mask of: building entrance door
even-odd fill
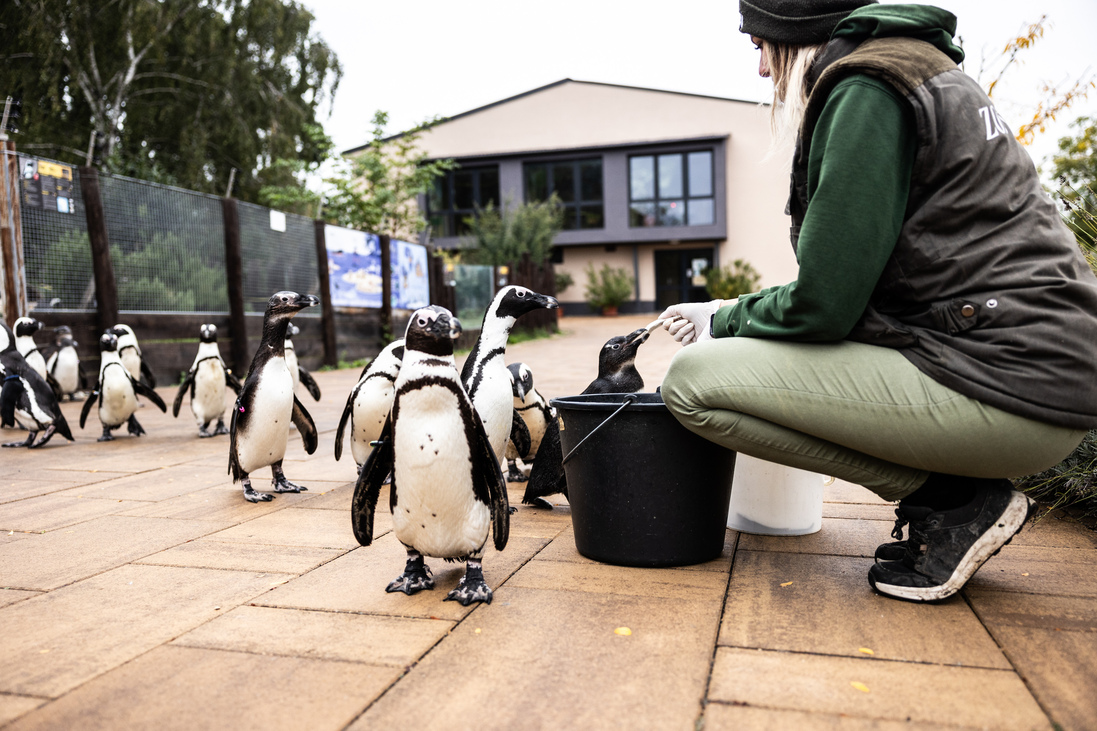
[[[684,302],[701,302],[711,300],[705,289],[705,279],[702,274],[705,269],[713,266],[715,250],[711,248],[659,250],[655,252],[656,307],[660,311],[672,305]]]

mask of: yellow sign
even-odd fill
[[[72,171],[71,167],[45,161],[38,161],[38,172],[40,176],[48,176],[72,181]]]

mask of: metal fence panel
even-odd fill
[[[243,264],[243,282],[245,309],[250,312],[263,312],[271,295],[279,291],[286,290],[317,295],[320,287],[316,254],[315,224],[312,219],[290,213],[282,214],[254,204],[239,202],[238,206]],[[296,317],[319,317],[321,308],[313,307],[303,311]]]
[[[466,328],[479,328],[494,296],[493,275],[493,267],[484,265],[456,265],[454,269],[455,297],[458,318]]]
[[[215,196],[115,175],[100,174],[102,202],[109,240],[120,311],[215,313],[228,313],[228,297],[225,279],[223,219],[220,199]]]
[[[26,182],[20,181],[20,192],[22,199],[20,209],[28,301],[30,309],[45,310],[94,311],[96,307],[94,277],[79,175],[76,166],[47,159],[19,154],[20,170],[24,169],[29,161],[51,163],[71,167],[73,180],[69,212],[60,212],[54,207],[45,208],[27,204],[25,197]]]

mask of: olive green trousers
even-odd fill
[[[749,338],[720,338],[686,346],[674,357],[661,388],[663,399],[676,418],[691,431],[737,452],[863,485],[887,501],[900,500],[921,486],[931,472],[988,478],[1015,477],[1042,471],[1060,462],[1081,442],[1087,431],[1051,425],[1002,411],[948,389],[926,376],[896,350],[845,341],[824,344],[796,343]]]

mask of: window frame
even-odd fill
[[[717,225],[716,149],[712,146],[661,151],[655,150],[628,155],[626,159],[626,186],[628,193],[627,212],[629,229],[645,229],[679,227],[690,228]],[[681,164],[681,196],[661,198],[659,188],[660,158],[676,156]],[[633,198],[633,160],[645,158],[652,160],[652,198]],[[708,178],[710,191],[708,195],[691,195],[691,170],[690,156],[698,153],[707,153],[709,158]],[[660,202],[681,201],[685,207],[681,223],[664,223],[661,213]],[[711,201],[712,213],[711,219],[702,223],[690,223],[690,201]],[[635,216],[641,215],[633,209],[635,204],[649,204],[654,208],[655,222],[650,225],[635,222]]]
[[[522,173],[523,195],[526,202],[543,202],[531,195],[530,174],[531,168],[542,167],[546,169],[546,190],[549,197],[556,191],[554,169],[557,167],[570,166],[572,175],[573,199],[567,202],[561,201],[561,205],[565,212],[564,231],[583,231],[604,230],[606,226],[605,205],[605,165],[604,156],[598,155],[578,158],[532,160],[522,162]],[[583,199],[582,165],[598,163],[600,198]],[[600,212],[598,226],[583,226],[583,209],[597,206]]]
[[[463,229],[463,221],[469,217],[477,217],[481,209],[486,208],[489,202],[496,207],[500,206],[501,186],[499,167],[498,163],[456,167],[435,180],[435,187],[426,195],[428,228],[433,238],[449,238],[462,236],[470,232]],[[459,173],[471,173],[473,181],[473,208],[456,208],[456,178]],[[496,179],[494,196],[484,199],[482,181],[484,172],[494,173]],[[439,185],[445,186],[450,206],[443,208],[435,209],[434,204]],[[443,228],[438,229],[439,222]]]

